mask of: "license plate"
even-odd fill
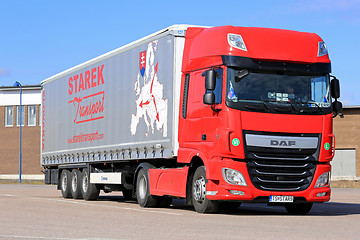
[[[269,202],[273,202],[278,203],[276,202],[283,203],[292,203],[294,200],[294,196],[269,196]]]

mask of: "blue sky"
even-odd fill
[[[11,86],[16,80],[25,85],[38,84],[48,77],[166,27],[175,24],[188,24],[214,26],[231,25],[249,27],[266,27],[288,29],[316,33],[326,41],[332,63],[332,74],[337,76],[341,82],[341,101],[346,105],[360,105],[360,77],[358,72],[360,65],[360,0],[276,0],[268,1],[264,0],[244,1],[237,0],[231,1],[191,1],[187,0],[177,1],[123,1],[117,0],[89,1],[11,0],[0,0],[0,86]]]

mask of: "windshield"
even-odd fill
[[[313,113],[318,112],[324,113],[324,109],[331,110],[331,99],[329,91],[329,78],[328,74],[324,75],[309,75],[303,76],[297,75],[269,73],[249,72],[246,70],[238,70],[229,68],[227,76],[227,89],[226,100],[233,107],[247,108],[246,110],[264,110],[274,112],[278,109],[282,106],[285,111],[304,112],[304,109],[313,108]]]

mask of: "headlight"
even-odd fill
[[[246,180],[245,179],[241,172],[240,172],[236,170],[225,168],[223,168],[222,171],[224,180],[228,183],[231,184],[236,185],[247,186]]]
[[[229,33],[228,36],[228,42],[230,45],[230,46],[240,49],[244,51],[247,51],[247,49],[244,42],[242,37],[241,35],[233,34]]]
[[[317,180],[315,186],[315,188],[326,187],[330,186],[329,185],[330,177],[330,172],[326,172],[321,175],[320,176]]]
[[[328,54],[328,51],[326,45],[324,41],[322,41],[318,43],[318,57],[320,57]]]

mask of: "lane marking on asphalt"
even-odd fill
[[[7,194],[2,194],[3,196],[8,197],[15,197],[15,195]]]
[[[72,240],[75,238],[66,238],[50,237],[32,236],[27,236],[9,235],[4,235],[0,234],[0,238],[10,238],[27,239],[41,239],[58,240]],[[77,240],[111,240],[114,238],[80,238]]]
[[[25,236],[9,235],[1,235],[0,233],[0,237],[3,238],[11,238],[28,239],[43,239],[60,240],[67,240],[71,238],[58,238],[50,237],[30,236]]]

